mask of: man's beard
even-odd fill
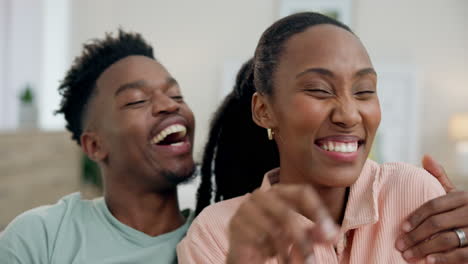
[[[196,177],[197,173],[195,173],[196,169],[196,168],[195,164],[194,166],[189,169],[188,169],[183,172],[177,172],[166,170],[161,172],[161,174],[162,178],[166,180],[169,184],[171,186],[175,187],[180,184],[188,183],[190,182]]]

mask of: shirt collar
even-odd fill
[[[380,166],[375,162],[371,160],[367,160],[365,163],[360,175],[356,182],[350,186],[350,191],[341,230],[345,232],[348,230],[357,228],[364,225],[373,224],[377,222],[379,218],[378,202],[378,198],[381,187],[380,180]],[[263,179],[260,189],[264,191],[270,189],[272,185],[279,182],[279,176],[280,168],[276,168],[266,173]]]

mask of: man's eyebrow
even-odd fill
[[[138,80],[136,81],[124,84],[119,87],[114,94],[114,98],[115,97],[124,91],[130,89],[135,89],[143,87],[147,85],[146,81],[142,80]]]
[[[333,78],[334,76],[333,72],[327,69],[323,68],[310,68],[296,75],[296,78],[298,78],[308,73],[315,73],[326,76],[331,77]]]
[[[144,80],[138,80],[132,82],[121,85],[116,91],[114,95],[114,97],[118,95],[124,91],[130,89],[137,89],[143,87],[148,86],[148,83]],[[172,77],[167,77],[165,86],[168,87],[168,88],[178,84],[177,80],[176,80]]]

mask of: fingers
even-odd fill
[[[434,254],[431,255],[426,258],[426,263],[431,264],[455,264],[468,263],[468,248],[464,247],[466,248],[459,248],[455,250],[444,253],[440,253]]]
[[[441,184],[444,188],[447,193],[450,192],[455,191],[456,189],[454,185],[450,180],[444,168],[438,163],[430,156],[428,155],[424,155],[422,161],[423,168],[435,177],[437,178],[437,179]]]
[[[401,251],[406,250],[411,247],[421,242],[442,231],[451,230],[459,226],[464,226],[468,215],[468,208],[462,206],[461,208],[441,214],[436,215],[428,218],[420,225],[416,228],[410,232],[403,235],[397,241],[396,247]]]
[[[315,264],[317,263],[313,252],[311,252],[307,255],[303,255],[301,250],[298,249],[300,248],[296,246],[298,245],[293,245],[291,249],[291,252],[288,264]]]
[[[407,261],[411,261],[423,258],[431,254],[436,253],[440,253],[445,252],[449,250],[453,250],[458,248],[460,243],[458,237],[453,230],[449,231],[443,232],[436,235],[430,239],[424,241],[414,247],[410,248],[403,252],[403,256]],[[463,231],[468,235],[468,228],[464,228]]]
[[[468,192],[451,192],[444,196],[439,197],[429,201],[424,204],[411,214],[408,218],[406,222],[402,224],[403,231],[408,232],[412,230],[420,225],[430,217],[450,211],[463,206],[468,205]],[[428,234],[428,238],[431,235],[437,233],[432,231],[432,234]],[[449,219],[449,223],[454,221],[456,219]],[[453,226],[454,228],[457,226]]]
[[[290,257],[290,246],[295,244],[295,250],[301,252],[300,257],[296,255],[296,259],[306,260],[312,253],[314,242],[330,242],[338,235],[338,230],[327,210],[312,187],[303,185],[284,185],[278,184],[266,192],[257,190],[241,205],[231,220],[229,228],[230,232],[230,247],[228,255],[237,258],[245,252],[256,252],[263,259],[274,256],[279,256],[283,263],[292,263]],[[299,224],[297,212],[314,221],[316,225],[312,227],[307,227]]]
[[[268,234],[272,241],[266,241],[274,244],[275,251],[284,258],[288,256],[289,254],[288,250],[291,243],[295,241],[303,241],[305,238],[305,233],[303,229],[296,225],[293,208],[279,197],[276,192],[270,192],[256,191],[251,197],[252,202],[258,210],[262,211],[262,215],[267,218],[270,224],[263,227]],[[258,219],[252,219],[258,223],[259,223]]]
[[[264,206],[257,205],[262,202],[255,202],[252,195],[249,201],[244,202],[239,208],[236,214],[232,219],[230,223],[230,238],[233,242],[232,245],[237,246],[247,245],[255,248],[258,253],[263,257],[269,257],[274,256],[277,254],[283,255],[285,250],[287,250],[287,246],[279,244],[283,241],[287,242],[292,240],[287,235],[280,233],[281,229],[275,218],[271,217],[262,207]],[[278,202],[278,206],[282,209],[281,202]],[[275,200],[273,198],[268,200],[268,203]],[[287,214],[286,209],[283,213]]]
[[[338,228],[318,195],[313,188],[306,186],[296,186],[292,185],[290,186],[275,186],[278,194],[283,200],[287,201],[289,205],[293,206],[296,211],[317,224],[317,232],[313,238],[315,242],[331,242],[338,236]]]

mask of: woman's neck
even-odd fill
[[[325,206],[329,211],[330,214],[337,224],[341,224],[343,220],[347,202],[349,193],[349,187],[332,187],[320,185],[313,182],[314,177],[311,175],[303,175],[298,172],[296,168],[290,170],[286,167],[281,166],[280,171],[280,182],[287,184],[307,184],[313,187],[320,197]],[[297,177],[291,177],[291,175],[295,175]]]
[[[329,187],[327,188],[316,188],[316,190],[320,196],[323,202],[329,211],[330,214],[337,224],[341,225],[344,217],[347,202],[349,193],[349,188],[345,187],[333,188]]]

